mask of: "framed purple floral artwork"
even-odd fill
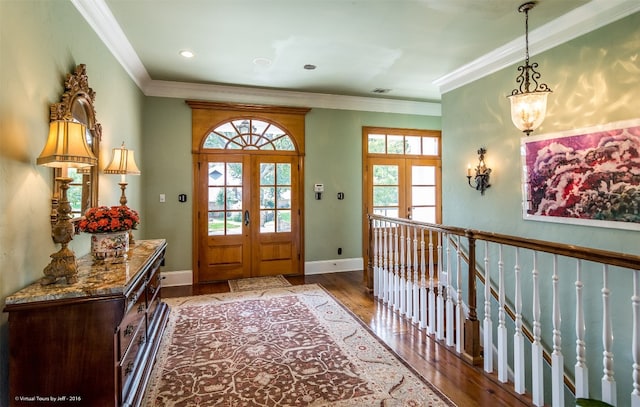
[[[521,144],[523,172],[523,215],[524,219],[634,230],[640,230],[640,118],[593,127],[523,138]]]

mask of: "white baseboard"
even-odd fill
[[[359,270],[363,270],[363,258],[353,258],[349,259],[339,259],[333,260],[313,261],[305,263],[305,275],[321,274],[335,272],[339,272]]]
[[[359,270],[363,270],[363,258],[353,258],[349,259],[343,259],[305,262],[305,275],[321,274],[335,272],[339,272]],[[162,272],[162,285],[166,287],[177,286],[191,285],[193,280],[193,270],[180,270],[178,271],[172,271]]]
[[[191,285],[193,280],[193,274],[192,270],[179,270],[181,271],[176,271],[162,272],[161,275],[163,279],[162,282],[162,286],[168,287],[173,286],[178,286]]]

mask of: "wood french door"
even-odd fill
[[[372,289],[372,280],[367,266],[369,262],[369,246],[370,241],[368,215],[374,214],[429,223],[441,223],[441,176],[440,131],[363,127],[363,196],[364,200],[363,227],[363,256],[365,267],[365,284]]]
[[[367,206],[369,213],[398,218],[405,218],[430,223],[440,223],[440,198],[439,189],[440,169],[439,160],[394,158],[372,158],[368,160],[368,165]]]
[[[293,107],[233,104],[188,100],[187,104],[192,108],[192,150],[194,167],[193,246],[193,284],[257,276],[286,275],[300,275],[304,273],[304,217],[303,208],[305,137],[305,116],[309,109]]]
[[[202,282],[284,274],[298,274],[300,267],[300,214],[298,157],[290,155],[264,154],[202,154],[198,163],[198,214],[196,222],[198,231],[198,281]]]

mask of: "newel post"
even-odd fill
[[[469,313],[464,324],[464,349],[463,356],[466,360],[474,365],[481,365],[483,361],[480,350],[480,323],[477,317],[476,274],[476,250],[475,245],[476,241],[472,231],[467,230],[466,234],[468,241],[468,301]]]
[[[369,226],[368,239],[366,258],[367,260],[367,264],[365,268],[364,279],[364,283],[368,292],[373,293],[374,284],[373,280],[374,276],[374,272],[372,262],[372,256],[376,255],[373,249],[374,221],[370,215],[368,215]]]

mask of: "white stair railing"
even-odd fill
[[[374,297],[467,360],[482,365],[485,373],[497,375],[497,379],[520,395],[528,391],[534,406],[574,404],[573,397],[598,398],[612,405],[640,407],[640,256],[598,250],[496,234],[371,215],[370,254],[371,286]],[[475,318],[476,294],[470,295],[470,286],[475,288],[484,301],[482,323],[469,323],[469,318]],[[575,341],[575,356],[562,348],[563,337]],[[509,353],[507,333],[513,330],[513,350]],[[597,349],[603,349],[600,363],[591,356]],[[595,290],[601,292],[601,307],[593,299]],[[589,372],[603,371],[598,385],[598,377],[590,377]],[[483,344],[484,356],[469,353],[480,349]],[[530,298],[531,309],[523,305],[524,297]],[[563,313],[566,319],[574,319],[571,324],[562,325]],[[550,383],[551,391],[545,395],[545,380]],[[496,373],[493,363],[494,350],[498,364]],[[465,341],[478,342],[478,346],[469,346]],[[485,283],[481,288],[475,286],[478,280]],[[593,321],[595,307],[600,316]],[[622,355],[621,346],[631,351]],[[524,363],[528,353],[532,363]],[[567,356],[576,360],[565,363]],[[623,361],[614,364],[616,356]],[[625,305],[622,298],[631,298]],[[614,275],[616,284],[610,284]],[[615,317],[628,314],[628,318]]]

